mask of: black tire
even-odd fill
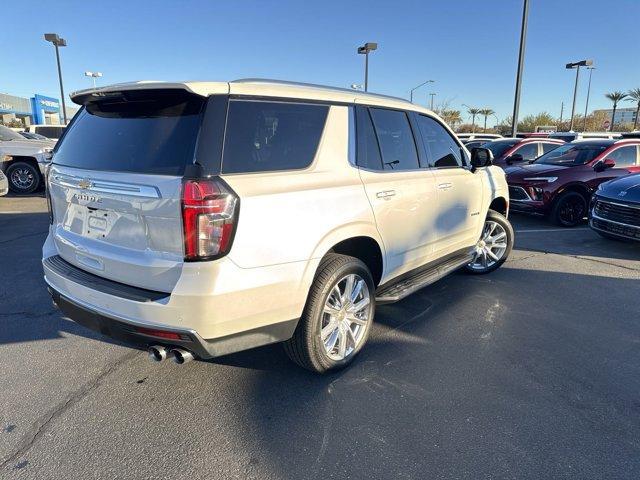
[[[561,194],[556,200],[551,211],[550,216],[551,221],[557,225],[568,228],[576,226],[583,222],[587,215],[588,201],[584,196],[577,192],[569,191]]]
[[[40,187],[41,183],[41,177],[38,167],[29,162],[21,161],[12,161],[6,170],[6,174],[8,181],[10,190],[15,193],[22,194],[27,194],[32,193]]]
[[[513,228],[509,221],[505,216],[494,210],[489,210],[485,222],[490,221],[496,222],[498,224],[503,228],[506,234],[506,249],[498,261],[486,268],[480,269],[474,268],[469,264],[465,266],[465,271],[472,274],[484,274],[489,273],[497,269],[506,261],[512,250],[515,236],[514,233]],[[483,233],[485,227],[483,225]]]
[[[375,288],[372,276],[368,268],[363,262],[356,258],[344,255],[329,253],[321,262],[310,289],[305,307],[292,338],[283,343],[285,351],[291,360],[300,366],[315,373],[322,373],[343,368],[351,362],[366,343],[373,322],[375,311]],[[322,327],[323,312],[326,301],[335,285],[348,274],[357,274],[366,282],[370,297],[369,319],[359,344],[348,356],[341,360],[334,360],[327,355],[319,333]]]

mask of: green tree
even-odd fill
[[[636,114],[633,125],[633,131],[637,130],[638,124],[638,118],[640,115],[640,87],[632,89],[627,92],[627,101],[633,101],[637,103]]]
[[[486,134],[487,126],[487,116],[495,114],[495,111],[491,109],[487,108],[484,109],[479,109],[479,113],[484,116],[484,127],[483,129]]]
[[[552,125],[556,125],[557,121],[553,117],[553,116],[546,112],[543,112],[535,115],[531,114],[524,117],[518,122],[518,132],[534,132],[536,127],[537,126]]]
[[[614,126],[615,122],[615,116],[617,108],[618,103],[627,97],[627,94],[619,91],[614,92],[605,94],[606,98],[613,102],[613,108],[610,128],[609,131],[613,131]]]
[[[454,128],[458,124],[462,122],[461,112],[458,110],[444,110],[438,113],[447,124]]]
[[[469,108],[468,110],[468,114],[472,116],[472,133],[475,133],[475,117],[480,114],[481,110],[482,109],[474,108]]]

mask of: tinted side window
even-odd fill
[[[417,121],[430,165],[437,167],[457,167],[465,165],[462,159],[461,150],[459,146],[445,128],[432,118],[418,114]]]
[[[383,166],[384,170],[402,170],[415,169],[419,168],[416,147],[411,128],[407,117],[404,112],[392,110],[373,108],[370,110],[382,154]]]
[[[323,131],[329,107],[325,105],[236,100],[232,100],[229,105],[222,164],[222,173],[243,173],[298,169],[306,168],[312,163]]]
[[[522,155],[524,161],[529,161],[534,159],[538,157],[538,143],[530,143],[524,145],[517,149],[514,153]]]
[[[614,160],[616,164],[615,167],[626,167],[635,166],[636,164],[637,151],[635,146],[628,146],[626,147],[622,147],[607,155],[606,154],[606,158],[610,158]]]
[[[377,139],[368,109],[361,107],[357,107],[357,123],[356,127],[357,133],[357,165],[361,167],[376,170],[382,170],[382,160]]]
[[[560,145],[548,143],[543,143],[542,146],[543,150],[543,154],[544,154],[558,147]]]

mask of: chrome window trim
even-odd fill
[[[82,177],[58,173],[56,173],[48,180],[52,184],[59,185],[65,187],[73,188],[89,192],[123,195],[145,198],[161,198],[160,191],[154,186],[94,179],[87,177]],[[79,185],[83,182],[88,182],[90,186],[84,187]]]

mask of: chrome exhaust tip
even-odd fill
[[[175,348],[170,351],[172,356],[172,360],[177,364],[181,365],[187,363],[191,361],[195,358],[191,352],[179,348]]]
[[[148,355],[153,361],[160,362],[166,359],[169,353],[168,349],[163,346],[156,345],[148,348]]]

